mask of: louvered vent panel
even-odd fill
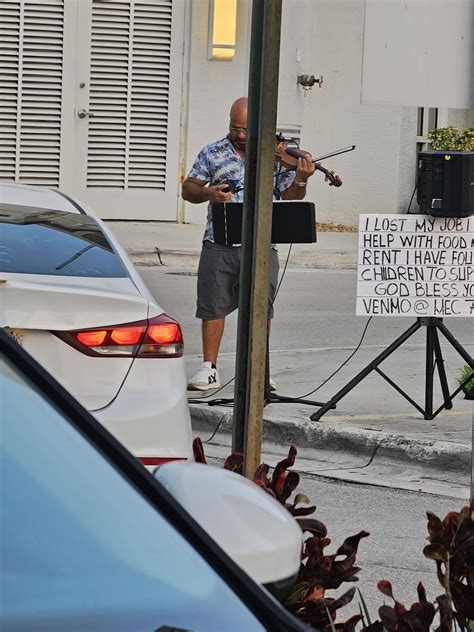
[[[153,186],[161,189],[165,189],[166,167],[166,157],[169,93],[171,33],[171,1],[158,4],[151,9],[149,5],[137,3],[135,9],[133,40],[132,91],[129,166],[129,187]]]
[[[0,88],[1,92],[0,109],[1,124],[0,133],[0,179],[15,180],[16,166],[16,146],[19,78],[20,40],[20,2],[0,2],[0,35],[1,45],[0,59],[1,71]]]
[[[128,76],[130,33],[130,2],[104,2],[94,0],[92,21],[90,95],[89,108],[94,116],[89,119],[87,185],[91,187],[124,187],[125,178],[128,96]]]
[[[1,90],[5,96],[6,112],[2,114],[2,166],[1,177],[21,182],[49,186],[59,186],[60,162],[62,85],[64,9],[63,0],[32,0],[13,2],[1,0],[0,11],[2,48],[1,63],[6,73],[2,73]]]
[[[293,140],[298,146],[300,142],[301,130],[301,126],[290,125],[282,124],[281,125],[277,123],[277,133],[281,133],[285,138]]]
[[[153,188],[164,190],[165,186],[171,42],[172,0],[158,0],[152,3],[134,2],[130,0],[105,1],[93,0],[93,11],[90,94],[90,110],[95,114],[89,120],[88,166],[87,183],[89,187]]]

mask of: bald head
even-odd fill
[[[232,105],[230,111],[229,136],[231,142],[235,148],[243,152],[245,151],[247,134],[247,111],[248,101],[247,97],[239,97]]]
[[[235,118],[244,118],[246,123],[247,118],[248,98],[246,97],[239,97],[232,105],[230,111],[230,116],[231,122]]]

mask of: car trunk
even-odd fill
[[[148,315],[148,302],[140,295],[130,278],[100,278],[54,277],[43,275],[17,275],[2,273],[0,281],[0,326],[6,327],[22,346],[89,410],[97,410],[109,404],[117,394],[133,362],[133,357],[93,357],[83,354],[50,332],[96,328],[145,320]]]

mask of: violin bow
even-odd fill
[[[328,158],[330,158],[337,155],[355,150],[356,146],[357,145],[352,145],[332,152],[319,157],[312,160],[315,162],[319,162]]]

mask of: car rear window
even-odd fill
[[[115,252],[100,227],[94,219],[86,215],[53,210],[42,210],[0,205],[0,272],[8,272],[47,275],[89,277],[127,277],[128,273],[121,259]]]

